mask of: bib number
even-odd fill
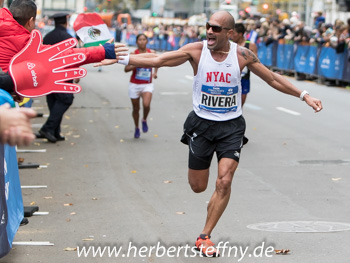
[[[150,81],[151,79],[152,69],[150,68],[138,68],[137,67],[136,72],[135,78],[138,80]]]
[[[200,109],[204,109],[212,112],[221,113],[226,113],[232,111],[237,111],[237,100],[238,86],[234,87],[220,87],[214,86],[214,87],[202,85],[200,105],[199,106]]]

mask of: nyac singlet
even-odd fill
[[[143,84],[152,83],[152,68],[139,68],[139,67],[134,69],[130,79],[130,82],[136,84]],[[135,51],[135,54],[140,54],[140,52],[137,48]],[[151,50],[147,48],[147,53],[151,53]]]
[[[207,47],[207,43],[206,39],[203,43],[203,47],[198,67],[197,75],[194,77],[193,88],[193,107],[195,112],[199,117],[210,120],[219,121],[224,121],[236,118],[242,114],[241,103],[241,74],[237,57],[237,44],[230,41],[230,51],[225,60],[221,62],[218,62],[213,59],[210,51]]]

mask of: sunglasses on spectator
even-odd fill
[[[215,33],[219,33],[224,29],[229,30],[232,28],[227,28],[217,25],[211,25],[208,21],[206,24],[206,28],[208,31],[211,27],[213,29],[211,30]]]

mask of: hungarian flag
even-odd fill
[[[107,26],[103,21],[101,17],[96,13],[80,13],[77,17],[73,25],[73,27],[79,37],[84,44],[84,47],[95,46],[106,43],[112,36]]]

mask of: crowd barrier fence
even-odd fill
[[[274,69],[306,74],[325,79],[337,80],[341,81],[350,82],[350,50],[346,49],[341,53],[337,53],[335,48],[329,47],[320,47],[309,45],[304,45],[292,43],[280,43],[276,41],[267,45],[264,43],[258,43],[258,57],[263,64]]]
[[[283,41],[274,41],[267,45],[264,42],[257,44],[258,50],[258,56],[262,64],[276,70],[307,74],[316,77],[324,79],[340,80],[341,81],[350,82],[350,50],[346,49],[341,53],[336,53],[336,49],[329,47],[319,47],[311,45],[307,45],[292,43],[286,43]],[[198,38],[191,38],[187,37],[183,38],[177,36],[173,37],[172,36],[167,39],[160,39],[157,37],[153,37],[149,38],[147,47],[159,51],[169,51],[176,50],[185,44],[198,41]],[[127,44],[130,46],[136,46],[136,35],[132,34],[127,34]]]

